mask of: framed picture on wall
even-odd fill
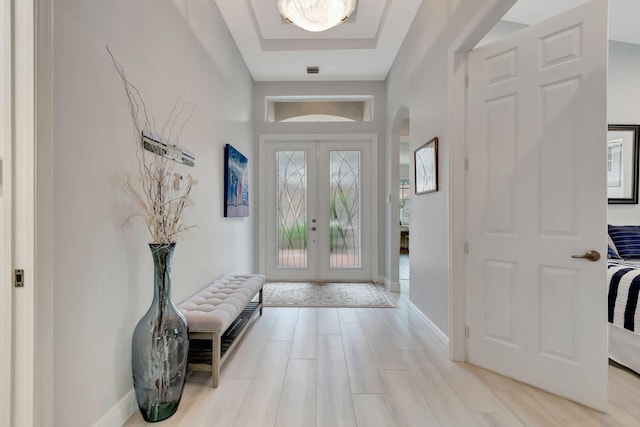
[[[249,196],[248,159],[232,146],[229,144],[225,144],[225,185],[224,190],[225,195],[224,212],[224,217],[245,217],[249,216]]]
[[[607,135],[607,195],[609,204],[638,204],[638,167],[640,136],[640,125],[609,125]]]
[[[423,194],[438,191],[438,138],[435,137],[414,151],[414,167],[415,189],[415,194]]]

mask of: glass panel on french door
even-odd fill
[[[330,183],[329,218],[330,222],[329,235],[329,267],[333,269],[338,268],[361,268],[361,151],[349,151],[335,150],[330,152]]]
[[[306,151],[276,151],[276,216],[277,220],[276,257],[276,268],[307,268],[307,226],[306,222],[307,210],[307,156]]]

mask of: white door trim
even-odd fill
[[[0,27],[3,31],[0,35],[0,106],[1,110],[0,125],[0,157],[2,164],[0,191],[3,202],[0,223],[3,237],[0,250],[0,284],[0,346],[0,425],[11,425],[12,407],[12,367],[12,289],[10,285],[12,276],[11,272],[13,263],[12,254],[13,231],[11,226],[12,220],[12,164],[10,160],[12,156],[12,91],[11,43],[12,39],[12,2],[7,1],[0,4]]]
[[[449,275],[450,279],[449,294],[449,344],[450,358],[455,361],[467,361],[465,328],[466,324],[466,279],[465,245],[466,235],[465,202],[466,188],[465,184],[466,132],[466,86],[467,52],[473,48],[518,0],[492,0],[476,14],[449,49],[449,65],[448,76],[449,108],[448,112],[450,148],[450,165],[449,169],[450,195],[449,202],[450,216]]]
[[[35,280],[35,261],[34,257],[35,239],[35,69],[35,2],[13,2],[14,9],[13,48],[13,127],[12,131],[13,157],[13,191],[11,203],[13,204],[13,264],[10,269],[19,268],[24,270],[24,288],[13,288],[13,368],[12,395],[20,398],[13,398],[11,425],[34,426],[35,400],[34,352],[35,334]]]
[[[259,177],[265,177],[267,168],[266,159],[266,143],[273,141],[280,141],[284,142],[291,141],[309,142],[318,141],[371,141],[371,146],[371,202],[373,208],[371,214],[371,276],[374,281],[378,278],[378,242],[379,238],[378,221],[378,138],[377,134],[366,133],[362,134],[355,133],[343,134],[260,134],[258,139]],[[266,202],[267,184],[265,179],[259,179],[258,228],[258,266],[261,273],[266,273],[266,234],[267,230],[266,217]]]
[[[5,217],[3,246],[5,258],[2,268],[1,291],[3,320],[0,324],[0,340],[7,351],[0,354],[0,425],[17,425],[32,426],[49,424],[53,416],[53,241],[52,118],[52,4],[46,0],[36,0],[21,2],[3,2],[0,17],[3,29],[1,53],[3,65],[0,75],[2,104],[9,107],[1,112],[0,137],[5,153],[2,177],[4,197],[7,202],[3,213]],[[25,269],[25,287],[18,290],[12,287],[13,268]]]

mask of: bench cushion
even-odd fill
[[[228,275],[219,279],[178,305],[178,309],[183,313],[186,318],[190,332],[224,332],[238,315],[256,295],[262,287],[266,279],[264,275],[255,275]]]

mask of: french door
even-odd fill
[[[371,254],[371,212],[373,208],[371,197],[371,141],[268,141],[266,145],[266,200],[265,249],[266,274],[270,280],[303,281],[372,281]]]

